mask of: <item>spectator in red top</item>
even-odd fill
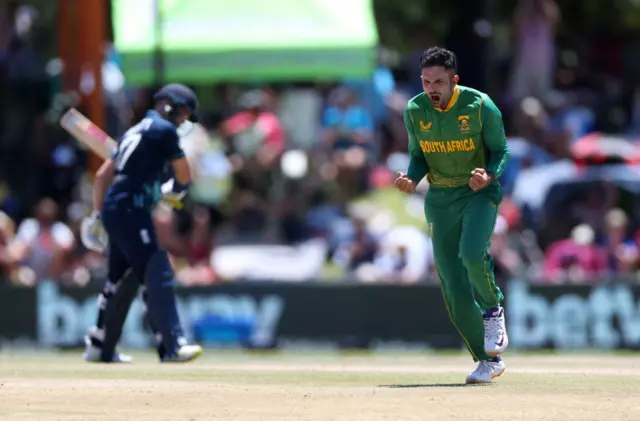
[[[240,98],[239,103],[242,110],[223,122],[221,129],[223,135],[231,139],[233,148],[236,153],[234,157],[234,163],[238,167],[243,167],[246,160],[255,160],[258,165],[265,168],[272,167],[285,148],[285,131],[278,117],[269,108],[269,97],[264,91],[249,91]]]
[[[210,264],[211,254],[215,245],[214,233],[210,213],[207,208],[199,206],[194,209],[193,214],[189,222],[190,228],[185,235],[178,234],[176,214],[170,210],[163,208],[158,209],[155,214],[155,222],[158,233],[158,238],[163,247],[171,253],[171,259],[179,283],[183,286],[210,285],[217,281],[216,275]]]
[[[210,212],[205,208],[201,207],[197,207],[194,211],[192,219],[192,226],[189,232],[182,240],[187,256],[188,265],[180,270],[177,275],[181,285],[188,286],[205,285],[209,285],[216,282],[216,276],[214,271],[210,264],[211,254],[214,247],[214,239]]]
[[[572,230],[571,238],[555,242],[546,250],[544,266],[544,277],[546,281],[555,282],[567,281],[577,283],[594,281],[607,273],[608,267],[607,253],[601,248],[594,244],[595,236],[594,230],[588,225],[582,224],[577,226]]]
[[[246,229],[236,226],[236,230],[241,230],[250,236],[259,235],[265,228],[264,222],[268,213],[272,211],[269,205],[274,205],[271,193],[279,171],[280,159],[286,145],[285,131],[279,119],[272,110],[273,102],[266,92],[258,90],[245,93],[239,100],[241,111],[232,116],[222,123],[219,130],[229,143],[230,155],[229,159],[234,171],[234,194],[231,200],[231,207],[236,210],[235,215],[242,222],[248,214],[254,214],[250,229]],[[246,204],[244,198],[251,198],[255,206]]]

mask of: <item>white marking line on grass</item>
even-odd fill
[[[464,373],[473,370],[474,364],[469,364],[469,367],[457,366],[387,366],[383,365],[349,366],[330,364],[319,365],[261,364],[234,364],[230,365],[214,365],[200,366],[205,369],[225,371],[236,371],[291,372],[307,372],[350,373],[419,373],[423,374],[436,373]],[[542,368],[512,367],[507,366],[507,371],[513,373],[546,375],[594,375],[617,376],[640,376],[640,370],[628,369],[584,368],[569,368],[565,369],[552,367]]]

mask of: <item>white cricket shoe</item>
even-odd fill
[[[87,336],[85,339],[86,346],[83,355],[84,360],[88,362],[101,362],[101,349],[91,344],[90,338]],[[116,351],[113,356],[112,363],[132,363],[133,358],[127,355],[120,353]]]
[[[162,360],[162,362],[177,363],[189,362],[194,360],[202,354],[203,350],[200,345],[182,345],[179,349],[177,353],[173,355],[165,356]]]
[[[85,350],[83,354],[83,359],[88,362],[101,362],[101,348],[93,344],[92,339],[93,338],[101,342],[104,338],[104,331],[100,330],[95,327],[89,328],[89,333],[84,337],[85,343]],[[129,356],[115,351],[113,357],[112,363],[132,363],[133,358]]]
[[[497,356],[503,353],[508,346],[508,339],[505,322],[504,311],[503,307],[499,307],[494,311],[489,313],[485,313],[484,318],[484,350],[487,355],[493,357]]]
[[[493,379],[501,375],[505,371],[506,367],[504,362],[500,358],[500,360],[496,362],[492,361],[480,361],[476,369],[466,377],[466,384],[487,384],[491,383]]]

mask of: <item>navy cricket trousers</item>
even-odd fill
[[[160,250],[151,213],[142,209],[123,208],[115,204],[110,206],[106,206],[102,213],[102,221],[109,237],[110,246],[108,260],[110,281],[116,284],[130,267],[138,281],[143,282],[149,261]]]
[[[126,271],[131,268],[136,278],[145,284],[147,295],[147,306],[153,329],[156,333],[156,338],[160,341],[158,345],[163,347],[162,353],[169,355],[176,354],[180,347],[180,341],[183,335],[176,306],[174,291],[175,279],[166,251],[159,247],[151,213],[147,211],[130,207],[121,207],[116,204],[112,204],[103,210],[102,219],[110,241],[109,267],[109,280],[115,284],[123,277]]]

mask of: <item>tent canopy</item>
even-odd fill
[[[113,0],[114,45],[122,56],[125,76],[130,83],[152,83],[154,79],[154,51],[159,40],[164,55],[165,79],[190,83],[223,81],[330,79],[367,76],[374,70],[375,50],[378,40],[371,0]],[[162,21],[161,39],[156,41],[155,2],[160,6]]]

